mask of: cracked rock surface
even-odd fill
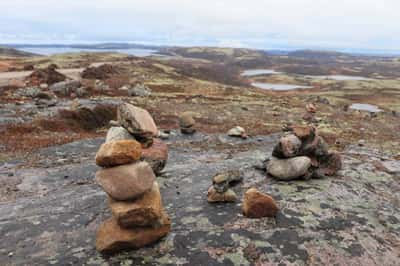
[[[269,156],[279,135],[259,136],[243,140],[220,135],[205,135],[198,133],[188,137],[177,133],[168,139],[169,150],[169,161],[158,179],[165,209],[172,221],[171,233],[157,244],[139,250],[126,252],[112,257],[101,256],[95,249],[96,228],[111,215],[107,207],[107,196],[93,180],[97,168],[92,160],[100,144],[104,142],[102,138],[80,141],[38,151],[39,163],[34,166],[25,166],[23,161],[6,162],[0,165],[0,183],[10,187],[14,197],[6,197],[0,203],[0,260],[2,265],[101,265],[238,265],[369,265],[398,265],[400,253],[400,165],[390,154],[383,154],[365,147],[349,146],[343,153],[343,170],[333,177],[305,181],[299,180],[287,182],[274,180],[256,167]],[[239,199],[248,188],[253,187],[272,196],[276,201],[280,210],[275,218],[247,219],[241,213],[241,203],[211,204],[207,203],[207,192],[213,176],[227,170],[239,170],[243,172],[243,183],[233,188]],[[60,162],[59,158],[72,157],[79,159]]]

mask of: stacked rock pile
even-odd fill
[[[118,114],[118,121],[122,127],[114,127],[109,130],[106,141],[100,148],[96,156],[96,164],[104,168],[96,172],[96,181],[109,196],[109,205],[113,216],[102,224],[97,232],[96,249],[103,253],[113,253],[125,249],[136,249],[155,242],[162,238],[170,231],[171,223],[163,207],[159,187],[153,169],[162,170],[166,160],[165,156],[168,152],[165,144],[158,140],[154,139],[158,132],[157,128],[151,116],[147,111],[129,104],[124,104],[119,107]]]
[[[242,174],[238,171],[227,171],[229,172],[220,173],[213,177],[213,185],[209,188],[208,193],[208,202],[212,203],[219,202],[234,202],[237,200],[237,196],[235,192],[230,188],[243,180]]]
[[[267,172],[272,176],[280,180],[286,180],[318,178],[335,175],[341,168],[341,158],[338,153],[330,151],[328,146],[322,137],[318,135],[316,128],[312,126],[292,126],[287,129],[290,131],[280,138],[279,142],[275,147],[272,154],[272,157],[267,164]]]

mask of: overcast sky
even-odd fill
[[[303,48],[349,48],[400,49],[400,0],[248,0],[244,1],[226,0],[83,0],[0,0],[0,43],[20,42],[31,43],[43,43],[66,42],[71,43],[88,42],[125,41],[130,42],[173,45],[207,45],[264,48],[286,48],[290,47]]]

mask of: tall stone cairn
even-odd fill
[[[171,222],[163,207],[159,186],[156,180],[156,175],[164,168],[168,155],[168,146],[155,137],[158,135],[158,130],[151,115],[145,110],[126,103],[118,107],[118,122],[120,126],[110,128],[107,134],[106,141],[100,148],[96,155],[96,165],[104,167],[96,173],[96,181],[108,195],[109,206],[113,216],[101,224],[97,232],[96,249],[102,253],[113,253],[128,249],[137,249],[156,242],[168,234],[171,228]]]

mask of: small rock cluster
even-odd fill
[[[213,177],[213,184],[208,190],[208,202],[212,203],[219,202],[234,202],[237,200],[237,196],[235,192],[230,188],[234,185],[242,181],[243,179],[242,174],[238,171],[227,171],[229,172],[220,173]]]
[[[160,191],[153,168],[160,172],[166,163],[167,146],[160,141],[154,139],[158,132],[157,128],[150,114],[145,110],[129,104],[124,104],[119,107],[118,114],[118,122],[122,127],[112,127],[107,134],[106,141],[100,148],[96,156],[96,164],[104,168],[96,172],[96,181],[109,196],[109,206],[112,212],[112,217],[104,222],[98,229],[96,243],[97,250],[102,253],[113,253],[125,249],[137,249],[157,241],[169,233],[171,226],[170,220],[163,207]]]
[[[318,178],[322,178],[326,176],[331,176],[341,169],[341,158],[338,153],[329,151],[329,147],[321,136],[319,136],[315,127],[311,126],[291,126],[288,133],[281,137],[278,144],[275,147],[272,153],[272,157],[267,164],[267,173],[280,180],[286,180]]]
[[[182,134],[185,134],[190,135],[196,133],[195,124],[196,123],[191,112],[185,112],[181,114],[179,118],[179,123],[180,129]]]

